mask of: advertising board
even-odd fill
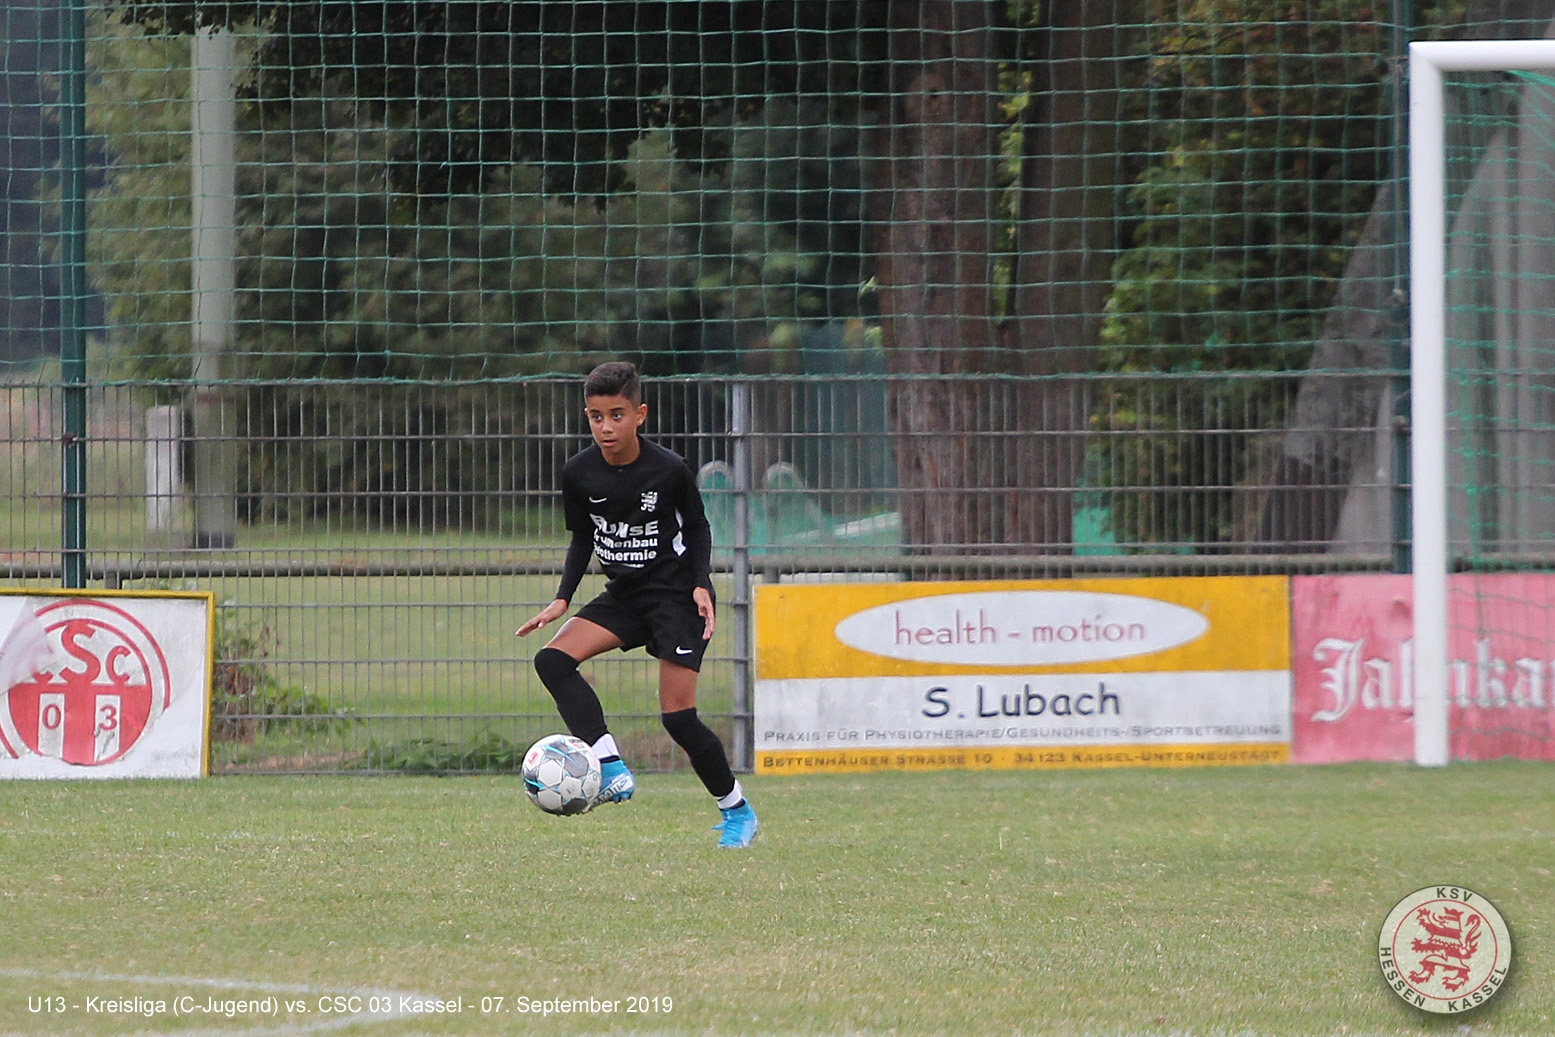
[[[999,767],[1059,767],[1283,762],[1289,754],[1290,708],[1288,581],[1285,577],[1202,577],[910,584],[766,585],[756,595],[757,662],[755,744],[757,773]]]
[[[1406,761],[1414,759],[1413,615],[1411,578],[1407,575],[1358,574],[1298,577],[1292,579],[1292,622],[1294,699],[1292,759],[1297,762]],[[1555,574],[1454,574],[1447,585],[1450,626],[1448,681],[1450,750],[1454,759],[1526,758],[1555,760],[1555,662],[1548,647],[1555,642]]]
[[[210,593],[146,592],[0,591],[0,778],[200,777],[208,773],[208,730],[213,659],[214,600]]]

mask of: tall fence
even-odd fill
[[[219,597],[216,762],[221,771],[498,768],[558,720],[513,629],[552,597],[565,542],[556,493],[561,463],[585,444],[578,376],[601,358],[633,358],[649,377],[650,431],[696,469],[714,527],[720,622],[700,696],[741,763],[749,762],[752,587],[766,581],[1407,569],[1407,322],[1402,53],[1411,38],[1543,36],[1555,3],[1124,2],[700,3],[96,5],[0,0],[6,83],[0,405],[0,577],[14,584],[209,588]],[[634,760],[667,768],[679,759],[660,730],[651,665],[636,655],[595,659],[591,672]]]
[[[186,474],[192,452],[185,412],[138,385],[94,388],[88,398],[87,579],[94,587],[212,590],[219,601],[214,753],[217,770],[466,769],[509,766],[529,739],[556,728],[554,708],[528,663],[546,635],[519,642],[512,631],[553,597],[565,541],[557,493],[561,465],[587,442],[577,379],[541,379],[500,385],[427,386],[249,384],[230,404],[238,474],[236,543],[193,548],[197,509]],[[1388,552],[1315,553],[1249,538],[1216,551],[1117,539],[1106,491],[1080,484],[916,493],[899,489],[887,401],[916,387],[880,377],[721,379],[703,377],[649,382],[650,434],[686,457],[697,471],[713,529],[720,623],[701,682],[701,702],[743,762],[748,760],[751,674],[750,601],[759,582],[1037,577],[1130,573],[1248,573],[1390,567]],[[59,585],[62,499],[47,487],[59,479],[60,388],[19,384],[3,391],[7,550],[0,567],[13,585]],[[1076,533],[1069,544],[909,542],[904,512],[949,508],[965,516],[1015,508],[1039,492],[1068,498]],[[646,766],[674,766],[678,758],[657,724],[656,672],[642,655],[599,658],[590,667],[623,742]],[[974,457],[1003,454],[1018,437],[1001,428],[1036,382],[978,383],[979,400],[1001,419],[980,432],[958,434]],[[1137,485],[1132,509],[1160,524],[1208,510],[1255,510],[1255,503],[1206,504],[1232,487],[1205,487],[1196,502],[1179,490]],[[1168,446],[1212,453],[1217,433],[1185,433]],[[1252,484],[1234,492],[1254,499],[1270,488]],[[1091,392],[1119,392],[1118,383],[1100,381]]]

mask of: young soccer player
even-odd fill
[[[602,786],[597,802],[627,802],[636,784],[609,732],[598,696],[578,670],[581,663],[608,650],[642,647],[659,660],[661,722],[674,741],[687,753],[693,768],[722,811],[720,847],[748,847],[756,836],[757,819],[733,773],[720,739],[698,718],[695,698],[699,667],[715,626],[715,606],[710,575],[711,533],[692,473],[683,458],[639,435],[648,412],[635,366],[614,361],[596,367],[584,381],[585,411],[595,444],[570,459],[562,472],[563,507],[571,539],[555,600],[515,631],[520,638],[564,616],[592,555],[597,556],[609,580],[603,592],[578,611],[535,656],[534,666],[570,732],[592,746],[602,765]]]

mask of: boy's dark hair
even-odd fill
[[[641,380],[634,364],[622,361],[614,361],[601,364],[593,369],[586,378],[584,389],[585,399],[601,396],[623,396],[635,406],[642,402]]]

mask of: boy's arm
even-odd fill
[[[710,572],[712,541],[710,525],[706,517],[703,500],[688,465],[685,469],[685,489],[682,494],[681,511],[683,520],[682,532],[687,549],[687,556],[695,586],[711,591],[712,585]]]
[[[592,551],[592,541],[587,531],[574,530],[565,560],[562,577],[555,598],[538,613],[525,622],[515,631],[516,636],[523,637],[563,617],[587,567]]]
[[[593,550],[591,521],[581,502],[585,492],[579,487],[569,464],[563,471],[561,481],[561,493],[565,526],[571,534],[556,599],[570,602],[586,571]]]
[[[574,528],[565,559],[562,575],[555,597],[559,600],[570,602],[585,573],[592,554],[592,537],[587,530]]]
[[[575,503],[577,494],[564,470],[562,482],[563,492],[563,509],[567,526],[571,533],[571,539],[564,562],[563,571],[555,599],[517,629],[516,636],[523,637],[562,617],[586,570],[592,553],[592,536],[586,525],[586,515],[580,518]]]
[[[711,534],[709,526],[705,519],[699,525],[685,527],[684,532],[689,562],[696,587],[712,590],[712,586],[710,573],[711,563]]]

